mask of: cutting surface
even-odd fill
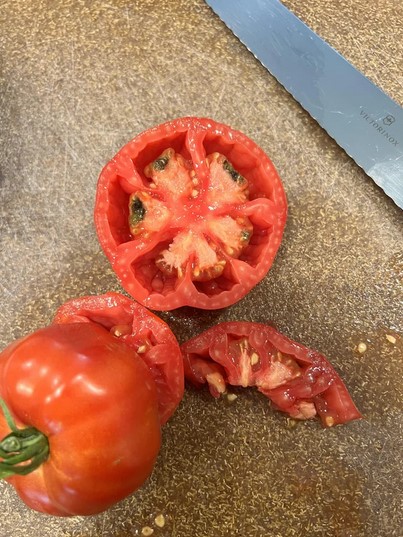
[[[242,130],[268,153],[281,175],[289,200],[289,216],[283,243],[270,274],[245,299],[225,311],[207,312],[185,309],[163,315],[181,341],[222,320],[270,321],[290,337],[323,352],[340,372],[365,420],[325,431],[316,421],[293,426],[284,416],[272,410],[266,399],[250,390],[237,391],[238,399],[231,405],[189,388],[178,411],[164,429],[164,444],[152,478],[139,492],[98,517],[58,519],[28,511],[8,484],[0,483],[1,537],[127,537],[141,534],[143,526],[153,527],[155,537],[303,536],[392,537],[401,535],[403,480],[401,467],[402,439],[402,304],[403,292],[402,213],[264,69],[202,1],[130,2],[123,0],[93,2],[65,0],[31,2],[3,0],[0,18],[0,285],[0,347],[50,322],[58,306],[71,297],[121,289],[96,239],[92,218],[96,182],[103,165],[130,139],[148,127],[184,115],[208,116]],[[341,0],[332,2],[287,0],[286,5],[402,105],[403,101],[403,6],[399,0],[386,0],[369,5],[363,0]],[[161,513],[167,518],[164,528],[155,527],[154,517]],[[362,356],[355,349],[360,341],[368,345]],[[395,336],[395,345],[385,336]]]

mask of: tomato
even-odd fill
[[[124,289],[139,302],[154,310],[171,310],[185,305],[206,309],[219,309],[233,304],[243,297],[267,275],[281,242],[287,214],[287,203],[282,183],[270,159],[253,141],[240,132],[210,119],[185,117],[146,130],[123,147],[101,172],[98,183],[95,206],[95,226],[100,243]]]
[[[9,435],[0,442],[0,477],[7,478],[27,505],[38,511],[60,516],[89,515],[101,512],[133,492],[144,482],[151,473],[160,448],[161,436],[155,384],[149,370],[134,350],[99,326],[93,323],[73,323],[61,325],[51,325],[13,343],[0,354],[0,396],[7,406],[11,415],[7,420],[5,407],[0,415],[0,438]],[[15,428],[13,420],[20,429]]]
[[[54,322],[59,323],[82,322],[98,323],[135,350],[148,366],[156,384],[161,424],[165,424],[172,415],[183,398],[184,386],[183,360],[180,348],[176,338],[166,323],[143,306],[119,293],[110,292],[103,295],[82,297],[70,300],[60,307],[56,314]]]
[[[275,407],[296,419],[307,419],[319,415],[324,426],[330,426],[347,422],[361,417],[340,377],[323,355],[289,339],[270,326],[258,323],[246,322],[224,322],[213,327],[183,344],[182,349],[184,357],[186,379],[197,387],[207,382],[212,396],[217,397],[226,392],[226,385],[247,387],[254,386],[272,401]]]

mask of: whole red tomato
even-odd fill
[[[5,407],[0,414],[0,475],[10,482],[27,505],[39,511],[61,516],[78,515],[89,515],[101,512],[136,490],[150,475],[160,448],[161,437],[156,388],[150,371],[134,350],[94,322],[51,325],[13,343],[0,354],[0,396],[11,414],[7,421]]]
[[[100,243],[126,291],[138,301],[154,310],[171,310],[185,305],[206,309],[222,308],[233,304],[247,294],[266,275],[272,264],[281,242],[287,214],[287,203],[282,183],[270,159],[259,146],[244,134],[227,126],[206,118],[184,117],[155,127],[143,132],[123,147],[104,168],[98,182],[95,209],[95,224]]]

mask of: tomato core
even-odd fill
[[[229,160],[218,152],[207,156],[206,161],[210,171],[210,181],[204,183],[199,180],[191,162],[186,160],[172,148],[168,148],[156,159],[145,167],[144,174],[150,180],[148,192],[142,189],[131,194],[129,201],[129,224],[132,235],[138,238],[152,238],[153,234],[161,233],[169,221],[175,226],[176,236],[172,237],[166,248],[161,248],[157,254],[155,265],[165,274],[182,278],[186,275],[193,281],[208,281],[214,279],[224,271],[228,257],[237,258],[247,246],[253,230],[250,220],[244,215],[234,217],[228,214],[234,203],[242,203],[248,200],[248,182],[233,166]],[[159,290],[161,286],[157,284],[154,289]]]

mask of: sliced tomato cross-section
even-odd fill
[[[165,423],[172,415],[182,399],[184,391],[184,384],[183,361],[179,345],[174,335],[166,323],[147,309],[129,298],[119,293],[111,292],[102,295],[95,295],[76,298],[65,303],[57,311],[54,322],[59,324],[66,323],[91,322],[102,326],[135,350],[148,366],[156,383],[161,424]]]
[[[340,377],[323,355],[289,339],[270,326],[258,323],[246,322],[224,322],[213,327],[184,343],[181,348],[184,356],[185,378],[194,385],[201,386],[207,382],[212,396],[217,397],[226,392],[228,385],[246,387],[255,387],[272,401],[275,407],[296,419],[308,419],[319,415],[324,426],[331,426],[347,422],[361,417]]]
[[[281,242],[287,214],[287,203],[282,183],[270,159],[253,141],[240,132],[209,119],[188,117],[175,120],[145,131],[123,147],[102,171],[98,183],[95,207],[95,224],[100,243],[125,290],[141,303],[154,310],[169,310],[185,305],[207,309],[216,309],[231,305],[247,294],[268,273]]]

